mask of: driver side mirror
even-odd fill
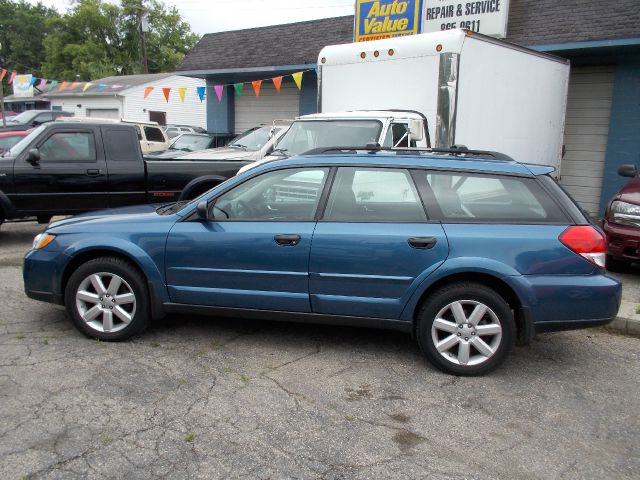
[[[423,141],[424,135],[423,122],[419,120],[415,119],[411,119],[409,122],[409,129],[410,139],[416,141]]]
[[[208,220],[208,204],[206,200],[205,200],[198,202],[196,209],[197,214],[199,219],[204,220]]]
[[[33,148],[28,151],[27,160],[30,164],[35,165],[39,164],[41,158],[39,150],[37,148]]]

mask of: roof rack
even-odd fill
[[[446,154],[462,158],[475,157],[489,157],[495,160],[508,161],[516,161],[511,157],[503,153],[492,151],[476,150],[472,150],[463,145],[455,145],[448,149],[430,148],[390,148],[382,147],[378,145],[369,144],[364,147],[344,147],[316,148],[303,153],[303,155],[337,154],[346,153],[356,153],[359,151],[365,151],[371,154],[379,152],[385,152],[394,153],[398,155],[408,155],[424,153]]]

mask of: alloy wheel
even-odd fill
[[[499,348],[502,337],[502,326],[497,316],[491,308],[481,302],[470,300],[459,300],[450,303],[439,311],[432,325],[431,332],[433,344],[442,357],[454,364],[464,366],[470,366],[479,365],[489,360]]]
[[[126,328],[131,322],[136,312],[136,298],[132,288],[123,278],[115,274],[106,272],[100,272],[89,275],[80,283],[75,296],[77,309],[81,318],[90,328],[99,332],[114,333]]]

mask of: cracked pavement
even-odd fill
[[[408,335],[385,331],[174,315],[156,323],[145,333],[126,343],[105,343],[87,339],[72,327],[63,309],[28,299],[23,292],[20,263],[34,236],[44,228],[33,223],[5,224],[0,231],[0,293],[3,307],[0,316],[0,479],[204,478],[316,478],[320,479],[425,478],[441,479],[636,478],[640,467],[640,339],[613,334],[601,329],[540,335],[529,347],[516,347],[503,367],[486,378],[457,378],[442,374],[425,361]]]

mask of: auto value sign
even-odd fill
[[[422,7],[423,0],[356,0],[356,10],[354,34],[354,41],[358,42],[362,41],[375,40],[421,33],[421,21],[423,16]]]
[[[468,2],[464,2],[445,0],[425,0],[423,11],[423,24],[422,33],[453,29],[462,28],[499,38],[506,38],[509,0],[488,0]]]

